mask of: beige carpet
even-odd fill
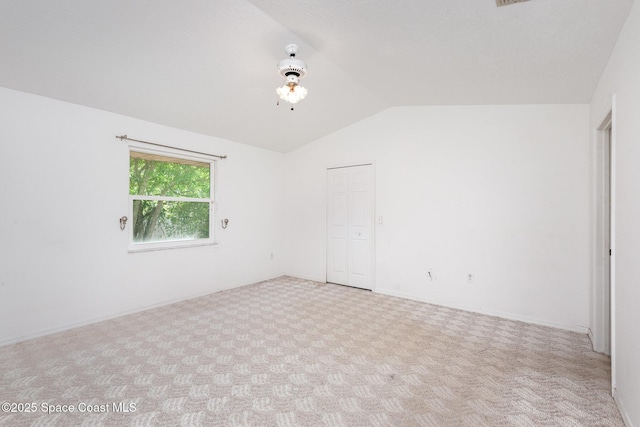
[[[609,392],[610,372],[609,359],[591,351],[588,338],[584,335],[459,311],[349,288],[283,277],[15,345],[0,348],[0,402],[30,403],[14,409],[35,409],[35,413],[0,413],[0,426],[42,425],[275,426],[620,426],[624,425]],[[73,405],[74,413],[42,413],[46,405]]]

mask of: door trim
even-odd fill
[[[592,243],[594,248],[593,257],[594,262],[593,269],[592,293],[593,303],[592,307],[593,345],[595,352],[605,352],[607,346],[606,341],[610,341],[609,352],[611,359],[611,391],[614,392],[616,385],[616,378],[615,359],[616,349],[615,292],[616,226],[615,218],[616,204],[616,97],[613,93],[610,107],[606,109],[595,131],[595,146],[593,147],[595,155],[595,178],[592,182],[594,186],[594,221],[591,223],[595,225]],[[603,173],[606,169],[604,162],[607,157],[605,151],[607,142],[609,146],[609,195],[610,201],[609,224],[604,223],[602,215],[598,213],[606,202],[603,198],[604,191],[603,187],[607,178]],[[611,254],[609,258],[609,288],[607,296],[605,270],[605,259],[610,248]],[[609,226],[609,248],[604,248],[603,234],[607,225]],[[607,326],[606,315],[608,311],[610,318],[609,331],[605,330]]]

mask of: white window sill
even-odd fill
[[[132,246],[128,246],[128,252],[131,253],[145,252],[166,250],[199,247],[210,246],[214,248],[219,248],[219,242],[191,242],[185,243],[171,242],[164,244],[153,243],[147,244],[139,244]]]

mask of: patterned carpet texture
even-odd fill
[[[5,426],[152,426],[623,426],[623,422],[610,395],[610,365],[607,357],[593,352],[585,335],[425,304],[341,286],[281,277],[30,341],[0,348],[0,425]]]

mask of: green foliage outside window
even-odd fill
[[[211,172],[209,163],[205,163],[131,152],[130,163],[130,193],[133,197],[133,243],[201,239],[209,238],[209,231],[211,192]]]

